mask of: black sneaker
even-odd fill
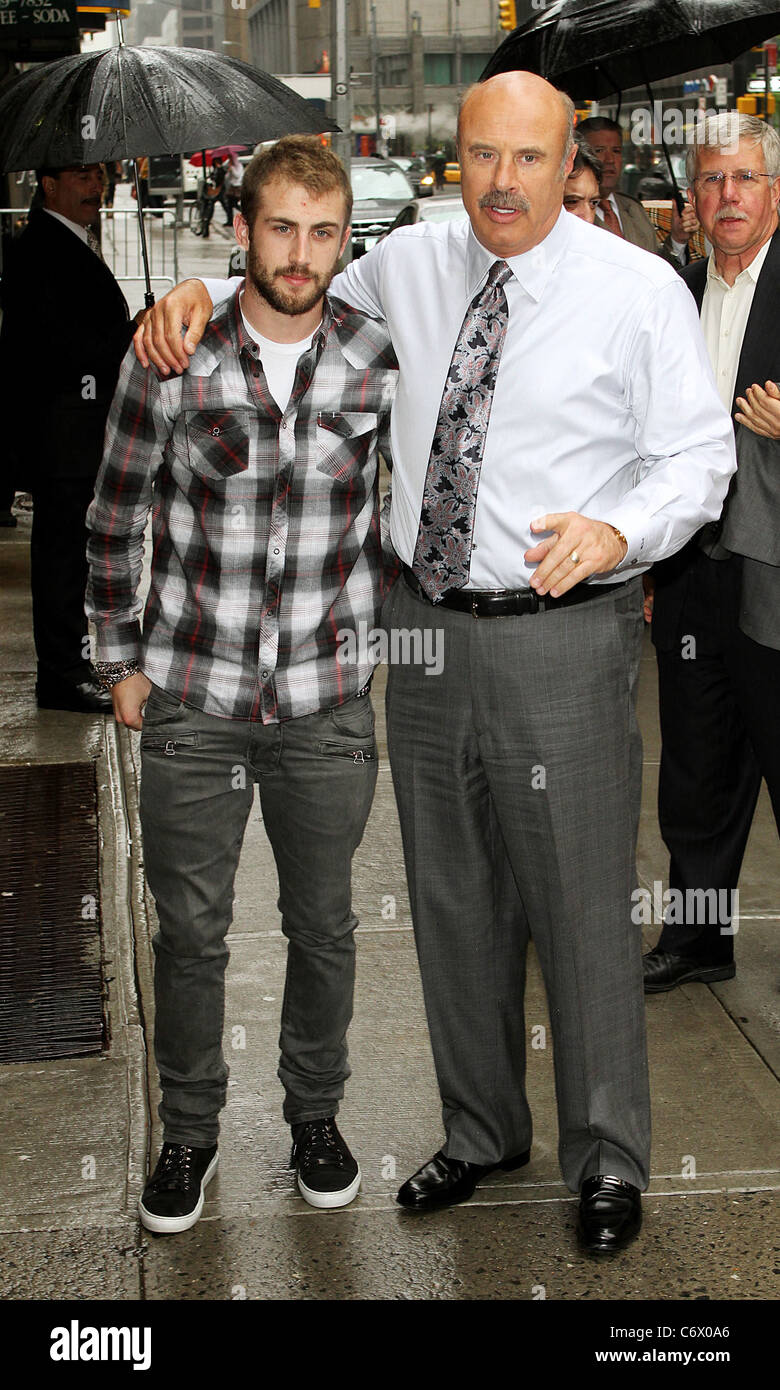
[[[197,1222],[204,1204],[204,1189],[214,1174],[218,1164],[217,1146],[198,1148],[180,1144],[165,1143],[154,1172],[147,1182],[139,1202],[140,1219],[145,1228],[157,1234],[176,1233],[188,1229]]]
[[[357,1194],[361,1180],[360,1168],[339,1131],[333,1117],[292,1125],[293,1144],[290,1163],[297,1171],[297,1183],[302,1196],[311,1205],[318,1208],[337,1208],[349,1204]]]

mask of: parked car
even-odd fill
[[[453,183],[460,184],[461,180],[461,171],[459,162],[446,162],[444,169],[443,177],[445,183]]]
[[[420,221],[441,222],[465,217],[465,209],[460,195],[445,195],[428,201],[428,199],[416,200],[401,210],[386,235],[398,228],[415,224]]]
[[[352,258],[358,258],[374,245],[389,229],[400,211],[414,200],[413,189],[406,175],[393,161],[370,157],[352,159],[350,170],[354,200],[352,219]]]

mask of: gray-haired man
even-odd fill
[[[682,275],[696,299],[721,401],[736,417],[739,468],[720,519],[671,559],[656,566],[653,635],[658,657],[662,751],[659,786],[659,816],[663,837],[671,855],[669,881],[674,892],[660,939],[643,963],[647,993],[664,992],[684,982],[723,980],[734,976],[735,892],[762,777],[766,778],[777,820],[780,825],[780,405],[776,383],[780,378],[780,233],[777,226],[780,195],[780,138],[768,124],[753,117],[724,113],[702,124],[688,158],[689,196],[713,249],[710,258],[686,269]]]

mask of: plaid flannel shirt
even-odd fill
[[[358,635],[362,621],[371,627],[396,573],[388,539],[384,558],[378,495],[378,447],[389,461],[389,422],[398,366],[384,326],[328,296],[311,348],[300,357],[289,405],[283,413],[270,393],[257,346],[243,328],[238,293],[216,311],[185,373],[167,380],[140,366],[131,345],[123,363],[106,430],[103,459],[89,513],[87,612],[97,628],[97,660],[137,659],[149,680],[208,714],[273,723],[343,702],[366,684],[373,667],[364,643],[352,641],[349,661],[344,661],[343,631]],[[151,507],[153,541],[151,586],[141,627],[138,591],[144,552],[143,536]]]

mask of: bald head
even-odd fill
[[[565,179],[574,160],[574,108],[569,98],[539,76],[524,71],[498,75],[467,90],[461,104],[458,121],[458,146],[463,200],[477,239],[498,258],[522,254],[545,238],[561,212]]]
[[[561,119],[561,171],[575,142],[575,107],[568,95],[552,86],[549,82],[535,74],[522,71],[515,71],[498,75],[483,82],[474,83],[464,91],[460,101],[457,120],[456,140],[460,150],[462,124],[465,111],[472,103],[499,101],[512,107],[519,113],[524,103],[531,103],[550,111],[553,120]]]

